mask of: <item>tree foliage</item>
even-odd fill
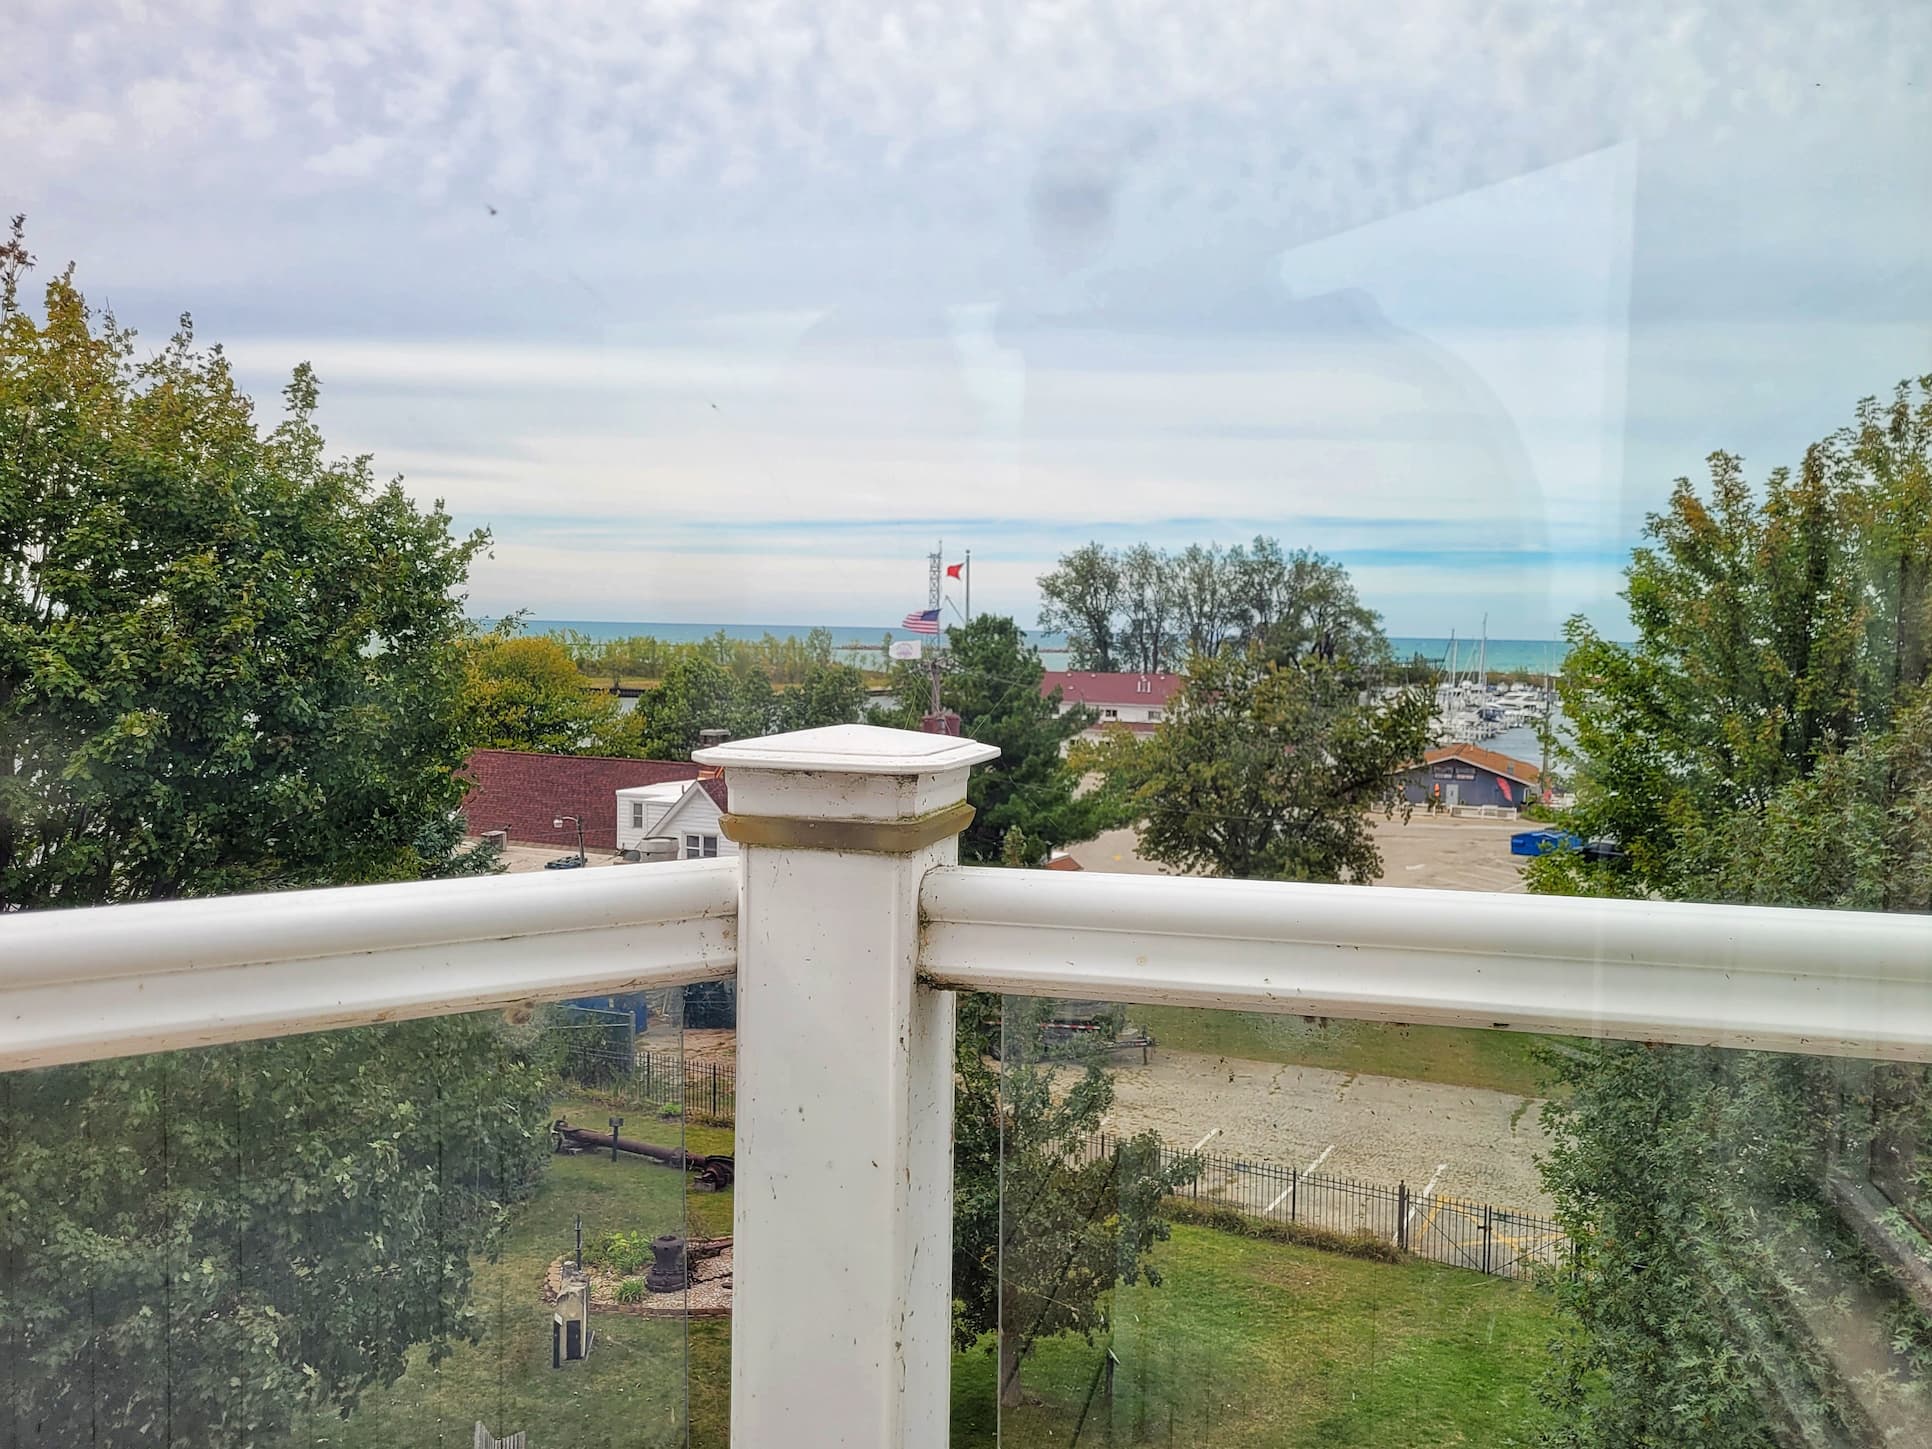
[[[132,334],[88,307],[69,270],[48,283],[39,317],[20,298],[28,258],[20,223],[0,255],[0,909],[43,908],[490,870],[492,853],[462,849],[455,815],[466,736],[460,588],[482,535],[452,539],[446,517],[373,480],[368,459],[329,461],[314,420],[319,384],[303,366],[288,384],[284,419],[262,431],[219,348],[198,348],[188,323],[154,356],[137,362]],[[541,1151],[548,1068],[526,1039],[487,1014],[0,1076],[0,1442],[246,1445],[273,1441],[302,1406],[350,1406],[363,1388],[395,1379],[412,1347],[428,1344],[431,1362],[476,1328],[466,1302],[472,1256],[488,1250],[505,1206],[530,1190]]]
[[[819,626],[799,635],[779,637],[767,633],[757,640],[735,639],[720,630],[699,641],[669,641],[646,635],[597,640],[575,630],[558,631],[549,636],[558,641],[588,677],[613,684],[660,680],[675,660],[697,656],[729,669],[735,676],[760,670],[777,686],[800,683],[816,667],[836,663],[832,631]]]
[[[6,1403],[0,1444],[156,1443],[243,1446],[275,1441],[298,1411],[314,1406],[349,1411],[363,1390],[399,1379],[411,1349],[426,1344],[431,1365],[482,1328],[469,1296],[473,1257],[493,1241],[508,1206],[532,1192],[544,1161],[551,1071],[538,1038],[486,1014],[306,1036],[192,1053],[170,1053],[0,1077],[0,1368]]]
[[[1429,699],[1419,690],[1402,691],[1386,701],[1364,702],[1359,686],[1342,668],[1318,659],[1283,667],[1253,648],[1193,657],[1185,683],[1153,737],[1141,742],[1122,735],[1102,749],[1097,762],[1140,821],[1140,853],[1181,870],[1239,878],[1308,881],[1373,881],[1381,869],[1368,812],[1406,810],[1395,771],[1419,756],[1428,743]]]
[[[465,642],[467,724],[471,741],[478,747],[557,753],[618,753],[621,715],[616,697],[592,686],[562,645],[555,638],[491,632]]]
[[[1162,1165],[1160,1138],[1150,1132],[1100,1143],[1100,1131],[1114,1098],[1102,1037],[1049,1049],[1044,1031],[1058,1004],[1043,999],[970,994],[960,998],[958,1070],[955,1089],[954,1337],[961,1349],[996,1331],[1002,1403],[1019,1402],[1023,1365],[1039,1341],[1072,1331],[1091,1339],[1106,1323],[1108,1295],[1117,1283],[1161,1282],[1151,1250],[1171,1235],[1161,1201],[1196,1174],[1193,1159],[1175,1158]],[[997,1060],[987,1050],[1000,1043]]]
[[[1680,479],[1665,511],[1652,517],[1625,575],[1636,642],[1619,646],[1576,621],[1560,689],[1575,735],[1576,804],[1562,822],[1582,835],[1619,841],[1622,858],[1602,862],[1563,852],[1531,863],[1532,887],[1547,892],[1917,912],[1932,910],[1932,703],[1927,644],[1932,628],[1932,376],[1860,405],[1852,425],[1808,449],[1796,473],[1780,467],[1753,489],[1734,455],[1713,453],[1705,489]],[[1548,1183],[1581,1254],[1579,1273],[1560,1287],[1569,1333],[1546,1392],[1566,1426],[1553,1442],[1588,1449],[1650,1444],[1722,1449],[1774,1443],[1764,1405],[1797,1402],[1822,1422],[1856,1417],[1842,1380],[1777,1305],[1791,1297],[1793,1248],[1765,1244],[1775,1224],[1892,1303],[1891,1350],[1932,1372],[1932,1323],[1888,1287],[1885,1271],[1838,1222],[1825,1184],[1852,1162],[1878,1174],[1906,1220],[1932,1224],[1932,1096],[1921,1068],[1614,1043],[1552,1058],[1566,1097],[1552,1108]]]
[[[630,721],[632,749],[649,759],[688,759],[706,729],[723,729],[731,739],[753,737],[779,731],[855,722],[864,708],[864,678],[853,666],[820,662],[808,666],[795,686],[778,692],[763,667],[749,666],[737,672],[705,654],[693,653],[671,659],[658,686],[644,692]]]
[[[1011,617],[984,615],[948,631],[948,648],[941,685],[942,706],[959,714],[964,735],[1000,749],[1000,757],[973,770],[967,795],[977,814],[960,841],[961,858],[972,863],[1042,863],[1053,848],[1089,838],[1119,821],[1108,798],[1080,793],[1080,779],[1065,759],[1065,745],[1092,723],[1093,715],[1077,709],[1061,715],[1059,692],[1044,696],[1039,692],[1045,666]],[[902,728],[916,728],[929,703],[929,682],[923,666],[906,661],[893,670],[890,687],[899,701],[898,712],[874,717]]]
[[[1258,647],[1275,660],[1289,664],[1309,657],[1348,662],[1358,669],[1384,668],[1391,662],[1378,616],[1362,603],[1344,567],[1308,549],[1285,552],[1278,540],[1259,535],[1245,545],[1193,544],[1174,554],[1141,543],[1120,552],[1092,542],[1062,557],[1039,581],[1043,602],[1040,627],[1066,633],[1072,666],[1076,669],[1162,671],[1181,669],[1190,656],[1215,653],[1225,644]]]
[[[68,271],[46,285],[42,318],[20,302],[28,259],[18,223],[0,270],[0,909],[417,875],[423,827],[459,801],[461,665],[454,643],[465,629],[458,590],[483,535],[453,540],[441,510],[418,511],[396,483],[376,486],[367,458],[329,461],[315,421],[319,385],[305,366],[288,383],[282,421],[262,432],[219,347],[197,348],[188,320],[155,356],[136,361],[132,334],[90,308]]]

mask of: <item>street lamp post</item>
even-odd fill
[[[587,857],[585,849],[583,824],[581,818],[576,816],[564,816],[553,819],[553,828],[561,830],[567,821],[576,827],[578,849],[577,856],[580,863],[587,864]]]

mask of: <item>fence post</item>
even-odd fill
[[[1290,1207],[1291,1222],[1297,1221],[1298,1173],[1298,1168],[1291,1168]]]
[[[1492,1256],[1491,1247],[1493,1240],[1493,1207],[1485,1202],[1481,1231],[1483,1240],[1482,1247],[1482,1271],[1486,1274],[1491,1273]]]
[[[724,744],[695,752],[698,763],[724,767],[729,803],[721,828],[740,847],[737,930],[739,999],[730,1442],[741,1449],[796,1442],[832,1430],[843,1449],[945,1449],[949,1419],[954,996],[916,983],[920,882],[929,869],[957,861],[957,835],[973,816],[964,798],[970,766],[995,757],[997,749],[955,737],[850,724]]]
[[[1397,1221],[1397,1231],[1396,1236],[1397,1246],[1403,1251],[1408,1251],[1408,1191],[1405,1181],[1398,1184],[1396,1205]]]

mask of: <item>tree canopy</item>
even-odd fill
[[[1406,812],[1395,771],[1419,757],[1428,742],[1429,700],[1420,690],[1403,690],[1387,700],[1365,703],[1357,682],[1341,667],[1315,658],[1289,667],[1272,662],[1256,647],[1193,656],[1183,689],[1170,700],[1163,722],[1148,740],[1117,735],[1092,756],[1131,816],[1140,820],[1140,854],[1185,871],[1241,878],[1307,881],[1373,881],[1381,870],[1368,811]]]
[[[1378,616],[1362,603],[1344,567],[1309,549],[1285,552],[1277,539],[1259,535],[1245,545],[1193,544],[1174,554],[1141,543],[1116,551],[1094,541],[1065,555],[1038,581],[1043,600],[1040,627],[1067,634],[1071,667],[1086,670],[1166,671],[1182,668],[1190,656],[1215,653],[1225,644],[1260,647],[1269,657],[1288,664],[1312,655],[1366,669],[1388,664],[1388,650]]]
[[[1704,489],[1681,478],[1625,572],[1636,642],[1617,645],[1577,621],[1559,690],[1574,730],[1575,805],[1562,823],[1586,837],[1616,840],[1623,854],[1605,861],[1566,851],[1531,862],[1536,891],[1920,912],[1932,907],[1932,376],[1859,404],[1853,422],[1753,488],[1736,456],[1714,452]],[[1848,1225],[1828,1184],[1850,1173],[1880,1178],[1908,1240],[1932,1217],[1932,1094],[1924,1068],[1731,1051],[1607,1043],[1575,1046],[1550,1058],[1561,1092],[1548,1114],[1554,1144],[1544,1174],[1578,1252],[1577,1271],[1556,1285],[1567,1328],[1544,1393],[1567,1426],[1556,1442],[1579,1449],[1645,1444],[1740,1449],[1781,1441],[1772,1424],[1795,1411],[1821,1443],[1892,1412],[1922,1421],[1922,1403],[1887,1404],[1888,1380],[1855,1352],[1846,1363],[1791,1309],[1792,1295],[1871,1294],[1874,1338],[1922,1381],[1932,1362],[1932,1320],[1890,1285],[1891,1270]]]
[[[476,747],[560,753],[618,753],[621,747],[621,718],[616,697],[592,685],[559,640],[546,636],[520,636],[493,631],[465,643],[467,729]]]
[[[627,726],[634,750],[649,759],[688,759],[706,729],[724,729],[730,738],[754,737],[778,731],[856,722],[865,704],[864,676],[848,665],[827,662],[807,664],[795,686],[777,691],[765,669],[750,661],[734,669],[701,652],[671,658],[658,685],[644,693]]]
[[[941,705],[960,714],[963,734],[1001,749],[1000,757],[973,770],[967,795],[977,814],[959,842],[963,861],[1029,864],[1044,861],[1053,848],[1088,839],[1118,821],[1109,799],[1080,793],[1080,778],[1067,762],[1064,746],[1093,722],[1089,711],[1059,712],[1060,694],[1041,695],[1044,665],[1010,616],[983,615],[948,630],[948,652],[941,684]],[[928,678],[922,665],[902,662],[891,675],[892,689],[900,704],[896,713],[876,717],[883,723],[916,729],[929,703]]]
[[[1121,1014],[1114,1010],[1106,1033],[1049,1044],[1047,1026],[1063,1004],[1042,999],[970,993],[960,997],[958,1069],[955,1090],[954,1339],[962,1350],[996,1331],[1001,1403],[1019,1402],[1024,1364],[1038,1342],[1070,1331],[1091,1338],[1105,1324],[1109,1292],[1118,1284],[1162,1281],[1151,1250],[1171,1235],[1161,1201],[1197,1171],[1194,1159],[1176,1156],[1163,1162],[1159,1135],[1150,1132],[1102,1141],[1101,1132],[1115,1095],[1104,1042],[1117,1032]]]
[[[284,418],[263,431],[219,348],[198,348],[188,322],[152,357],[136,361],[133,335],[87,305],[69,270],[49,281],[38,317],[20,297],[29,258],[20,222],[0,254],[0,909],[13,910],[404,878],[490,868],[489,854],[462,850],[454,815],[466,745],[461,587],[482,535],[453,539],[441,509],[419,510],[397,484],[376,485],[367,459],[329,460],[314,419],[320,385],[305,365],[288,384]],[[0,1076],[0,1359],[10,1426],[32,1426],[33,1443],[271,1443],[303,1406],[347,1407],[366,1386],[394,1380],[419,1344],[433,1361],[477,1328],[466,1302],[472,1257],[488,1251],[506,1206],[531,1189],[541,1156],[549,1070],[527,1038],[489,1013]]]
[[[19,297],[29,260],[19,224],[0,262],[0,909],[412,876],[423,871],[417,840],[461,798],[453,772],[463,759],[460,585],[484,535],[455,539],[441,510],[419,511],[397,483],[375,484],[368,458],[330,460],[314,421],[319,384],[305,365],[286,386],[284,417],[264,432],[220,348],[197,348],[188,319],[155,355],[136,361],[132,334],[89,307],[68,271],[52,278],[38,319]]]

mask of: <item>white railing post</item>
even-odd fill
[[[968,740],[864,726],[842,726],[727,744],[698,752],[700,763],[724,766],[730,799],[724,830],[741,848],[731,1436],[734,1446],[839,1445],[862,1449],[941,1449],[947,1438],[949,1380],[953,996],[917,985],[919,883],[929,868],[957,861],[957,833],[972,816],[964,800],[969,767],[998,753]]]

